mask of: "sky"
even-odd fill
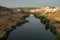
[[[0,0],[0,6],[13,7],[42,7],[48,5],[56,6],[60,6],[60,0]]]

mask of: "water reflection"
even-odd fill
[[[60,40],[60,32],[59,34],[56,30],[56,27],[52,26],[54,25],[49,23],[51,22],[47,19],[43,17],[38,17],[36,18],[40,19],[41,23],[45,25],[45,29],[48,30],[50,30],[50,33],[51,31],[54,36],[55,34],[55,40]]]
[[[48,29],[54,34],[56,34],[56,28],[51,24],[50,23],[49,19],[47,19],[47,18],[43,16],[39,16],[38,19],[40,19],[41,23],[45,25],[45,29],[48,30]]]
[[[54,36],[50,31],[50,30],[47,31],[44,27],[46,26],[42,24],[38,18],[37,20],[34,16],[30,16],[26,19],[30,21],[29,22],[25,24],[21,27],[17,27],[16,30],[15,30],[10,33],[8,38],[6,39],[9,40],[54,40]]]
[[[45,29],[48,30],[50,30],[54,35],[58,34],[56,32],[56,28],[52,25],[47,24],[46,26],[45,24]]]
[[[52,32],[55,36],[56,34],[56,29],[53,25],[47,24],[46,23],[45,28],[46,30],[50,30],[50,32]]]
[[[47,25],[49,24],[45,25],[45,29],[48,30],[49,29],[49,25]]]

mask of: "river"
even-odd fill
[[[39,19],[38,19],[33,16],[29,16],[29,17],[25,19],[29,21],[29,22],[24,24],[21,26],[16,27],[16,29],[10,32],[8,36],[7,40],[54,40],[55,38],[54,39],[54,35],[50,30],[46,30],[45,27],[46,26],[42,24]]]

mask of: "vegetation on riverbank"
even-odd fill
[[[60,40],[60,10],[57,10],[56,12],[55,7],[52,9],[52,7],[47,7],[50,11],[46,11],[46,8],[44,8],[40,10],[39,13],[30,13],[30,11],[32,8],[27,8],[26,10],[25,8],[22,10],[22,12],[20,11],[21,9],[18,8],[19,10],[16,9],[16,10],[13,10],[9,8],[3,7],[2,6],[0,7],[0,38],[2,40],[3,39],[4,40],[6,36],[7,37],[7,35],[10,31],[17,27],[16,26],[21,26],[23,24],[29,21],[25,20],[25,18],[29,16],[29,14],[33,14],[35,17],[40,19],[41,23],[43,23],[44,25],[46,25],[47,28],[46,29],[50,29],[52,33],[53,32],[54,34],[56,34],[56,40]],[[33,9],[36,9],[36,8],[33,8]],[[52,12],[51,12],[51,9],[52,9]],[[54,9],[54,10],[53,10]],[[54,12],[55,11],[55,12]]]
[[[19,26],[29,21],[25,20],[25,18],[29,16],[29,14],[19,13],[20,12],[15,12],[11,9],[4,7],[1,6],[0,9],[0,38],[1,40],[5,40],[5,39],[10,31],[14,29],[14,27],[15,29],[17,24]]]
[[[45,24],[47,28],[51,30],[51,32],[53,32],[54,34],[56,34],[56,40],[60,40],[60,11],[58,9],[55,10],[55,9],[53,10],[52,7],[47,7],[47,9],[46,8],[40,10],[40,12],[38,14],[35,15],[36,18],[39,18],[43,24]],[[55,12],[52,12],[52,11],[55,11]],[[49,26],[47,27],[47,25]],[[55,7],[54,8],[55,8]],[[47,10],[47,11],[46,10]]]

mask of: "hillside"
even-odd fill
[[[0,6],[0,12],[3,11],[13,11],[11,9],[6,7]]]
[[[4,7],[0,6],[0,38],[1,40],[5,40],[5,39],[10,31],[14,29],[18,23],[20,25],[25,23],[26,22],[25,18],[29,15],[27,14],[20,13],[18,12],[14,12],[9,8]]]
[[[44,8],[40,9],[40,12],[38,13],[40,17],[41,16],[47,18],[49,20],[49,23],[48,23],[50,26],[52,25],[52,26],[54,26],[55,29],[54,29],[54,31],[56,31],[58,33],[60,32],[60,7],[54,7],[54,8],[53,7],[44,7]],[[42,20],[44,20],[43,18]],[[53,29],[52,30],[53,30]]]

